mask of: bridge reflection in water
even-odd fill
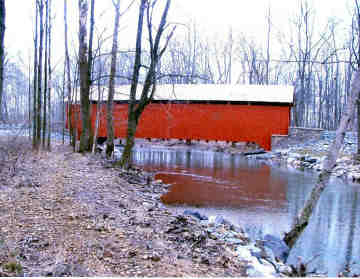
[[[251,168],[238,166],[236,169],[233,164],[233,168],[218,168],[220,167],[197,169],[196,174],[178,173],[169,170],[160,172],[156,175],[156,179],[160,179],[165,183],[172,185],[167,193],[160,198],[165,204],[185,204],[195,206],[208,206],[240,208],[265,205],[267,203],[277,201],[276,206],[283,207],[286,197],[287,181],[278,177],[272,177],[270,167],[266,165],[261,165],[256,168]]]
[[[235,224],[248,228],[252,236],[269,233],[279,235],[288,230],[292,221],[299,212],[317,178],[317,173],[295,171],[266,165],[260,162],[245,160],[239,156],[233,156],[221,153],[198,151],[186,151],[182,150],[174,151],[154,149],[138,149],[134,154],[133,158],[136,164],[159,173],[155,177],[172,184],[167,193],[162,196],[163,202],[168,204],[171,210],[182,213],[184,209],[192,209],[207,215],[215,215],[220,214]],[[300,255],[305,261],[317,256],[310,264],[310,268],[316,268],[320,271],[327,272],[328,276],[335,276],[348,264],[355,262],[360,263],[360,228],[360,185],[347,184],[338,179],[332,179],[324,192],[307,228],[295,246],[288,259],[290,263],[296,263]]]
[[[139,148],[134,154],[133,159],[137,165],[157,173],[155,177],[171,185],[167,193],[161,197],[162,201],[170,206],[171,210],[181,212],[185,209],[193,208],[207,215],[221,214],[234,223],[256,228],[268,233],[278,234],[287,230],[289,223],[287,211],[287,192],[288,184],[287,177],[283,172],[257,161],[248,161],[239,156],[207,151],[187,150],[145,149]],[[277,226],[273,226],[274,218],[278,224]]]

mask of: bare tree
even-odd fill
[[[48,129],[47,127],[48,133],[47,145],[46,147],[49,152],[51,149],[51,107],[51,96],[52,78],[51,57],[51,48],[52,44],[51,37],[52,26],[51,11],[52,0],[48,0],[48,4],[49,8],[48,13],[48,23],[49,21],[47,33],[48,33],[48,82],[47,87],[48,85],[48,91],[47,89],[48,95],[48,121],[47,119],[48,125]]]
[[[45,144],[47,125],[47,97],[48,91],[47,93],[48,87],[48,40],[49,36],[48,29],[49,21],[48,23],[49,17],[48,18],[49,12],[49,4],[48,0],[45,0],[45,42],[44,73],[44,80],[43,101],[43,108],[42,129],[42,148],[45,149],[46,142]]]
[[[195,23],[190,23],[186,25],[187,29],[185,40],[181,40],[174,38],[169,44],[167,53],[163,57],[161,62],[159,83],[173,83],[178,84],[201,83],[214,83],[215,79],[210,59],[213,55],[210,51],[209,42],[202,39]]]
[[[269,85],[269,74],[270,56],[270,44],[271,26],[271,9],[270,4],[268,8],[267,21],[268,28],[267,31],[267,36],[266,61],[266,69],[265,80],[265,84]]]
[[[355,4],[354,10],[355,10],[352,22],[352,33],[351,48],[353,56],[355,59],[355,63],[356,67],[360,69],[360,4],[358,0],[354,0],[354,4]],[[357,102],[357,110],[358,116],[357,114],[358,124],[357,130],[358,132],[358,139],[357,152],[356,156],[357,160],[360,160],[360,120],[359,122],[360,116],[360,98]]]
[[[91,9],[90,30],[89,49],[86,41],[87,37],[87,26],[88,6],[88,2],[85,0],[79,0],[79,61],[80,83],[80,94],[82,129],[80,140],[79,152],[84,152],[91,151],[92,142],[92,138],[90,110],[90,89],[91,81],[92,47],[92,43],[94,23],[94,0],[91,1],[92,5]]]
[[[37,107],[36,103],[37,97],[37,78],[38,58],[37,54],[38,52],[38,5],[35,5],[36,14],[35,17],[34,48],[34,71],[33,92],[33,122],[32,127],[33,125],[32,145],[34,150],[36,147],[37,137],[36,139],[37,123],[36,119],[37,113]]]
[[[227,83],[231,83],[232,79],[232,65],[233,43],[233,33],[231,28],[228,35],[228,39],[224,44],[223,42],[219,42],[219,46],[218,44],[214,44],[214,49],[213,56],[215,60],[216,67],[215,67],[217,74],[217,78],[216,83],[226,84]]]
[[[67,111],[68,127],[70,135],[70,143],[73,147],[74,152],[75,150],[75,145],[76,141],[75,132],[72,121],[72,110],[73,112],[72,105],[72,92],[71,79],[70,60],[68,44],[68,30],[67,9],[67,0],[64,0],[64,33],[65,55],[65,61],[66,67],[65,71],[66,77],[67,99]]]
[[[160,47],[160,41],[167,26],[167,17],[171,2],[171,0],[166,1],[159,25],[155,36],[153,36],[153,18],[152,16],[158,2],[156,1],[141,0],[139,11],[136,45],[136,50],[134,68],[132,77],[128,110],[128,122],[126,144],[121,159],[119,163],[122,168],[129,168],[131,165],[131,155],[134,142],[135,134],[139,119],[146,106],[148,105],[153,98],[156,88],[156,69],[159,62],[167,47],[170,40],[174,33],[176,26],[172,28],[167,36],[163,48]],[[139,75],[141,66],[142,40],[142,36],[144,16],[146,12],[147,28],[149,37],[150,59],[150,64],[147,68],[145,79],[139,101],[137,100],[136,95],[139,79]]]
[[[4,51],[4,45],[5,29],[6,9],[5,4],[5,0],[0,0],[0,121],[2,121],[3,120],[2,107],[3,89],[4,77],[4,62],[5,58]]]
[[[31,119],[32,114],[31,105],[31,92],[32,94],[31,87],[31,55],[29,51],[28,69],[28,122],[29,128],[28,132],[29,136],[29,140],[32,140],[31,130],[32,128],[32,117]]]
[[[284,240],[291,249],[300,236],[308,224],[313,211],[317,204],[323,191],[326,187],[330,178],[332,170],[335,166],[340,151],[343,144],[346,131],[354,115],[357,98],[358,100],[360,89],[360,70],[357,70],[354,74],[351,89],[351,95],[348,101],[346,109],[342,116],[340,124],[337,130],[335,139],[330,147],[327,155],[325,159],[323,169],[319,175],[317,182],[305,203],[303,208],[292,226],[291,230],[285,234]]]
[[[116,0],[116,2],[112,1],[115,9],[115,17],[113,38],[110,73],[109,80],[109,90],[107,104],[107,135],[106,154],[109,159],[113,153],[114,149],[114,140],[113,117],[113,101],[115,88],[114,88],[116,69],[116,64],[118,44],[118,34],[120,14],[120,0]]]
[[[62,97],[61,95],[62,103],[62,144],[65,144],[65,133],[66,125],[65,121],[66,117],[66,113],[65,96],[65,91],[66,73],[66,61],[64,64],[62,82]],[[68,118],[68,124],[70,128],[70,118]],[[70,102],[69,98],[68,100],[68,104]]]
[[[42,66],[43,44],[44,31],[43,20],[43,11],[44,5],[43,0],[37,0],[37,4],[39,9],[39,26],[40,30],[39,45],[38,65],[37,84],[37,100],[36,121],[36,136],[35,149],[38,150],[40,146],[41,140],[41,108],[42,104],[41,100],[42,94]]]

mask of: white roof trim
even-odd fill
[[[217,84],[176,84],[174,85],[157,85],[154,100],[187,101],[204,101],[247,102],[260,102],[293,103],[294,87],[292,86],[266,85],[239,85]],[[120,86],[115,89],[114,101],[125,101],[129,99],[130,85]],[[96,101],[98,100],[98,87],[93,85],[91,100]],[[102,87],[103,94],[102,99],[103,101],[107,100],[108,91],[108,87]],[[142,88],[140,84],[137,89],[137,98],[139,100]]]

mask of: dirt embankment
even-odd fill
[[[1,166],[2,178],[0,182],[0,276],[24,275],[29,276],[183,276],[244,276],[245,262],[241,262],[231,251],[231,245],[223,241],[210,238],[200,223],[189,216],[175,216],[161,205],[159,197],[166,190],[165,186],[136,171],[125,173],[113,168],[98,157],[73,153],[68,146],[54,144],[52,152],[23,152],[20,158],[8,158],[9,163]],[[24,144],[25,150],[31,150],[30,146]]]

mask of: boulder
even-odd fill
[[[208,217],[199,213],[200,212],[189,210],[185,210],[183,214],[185,215],[189,215],[194,217],[200,220],[208,220]]]
[[[263,243],[264,247],[267,247],[271,249],[274,255],[275,259],[278,259],[285,263],[288,257],[290,250],[289,248],[283,240],[278,237],[268,234],[264,236],[264,241]]]
[[[306,156],[308,157],[305,157],[304,161],[308,163],[313,164],[317,162],[317,159],[312,157]]]
[[[44,272],[45,273],[41,275],[43,276],[50,277],[65,277],[70,276],[81,277],[85,277],[89,276],[89,272],[87,271],[85,267],[80,264],[79,264],[61,262],[59,263],[58,263],[49,270]]]
[[[227,225],[231,226],[232,225],[231,222],[230,222],[221,216],[217,215],[213,216],[211,216],[208,218],[209,224],[214,224],[216,226],[223,225]]]

